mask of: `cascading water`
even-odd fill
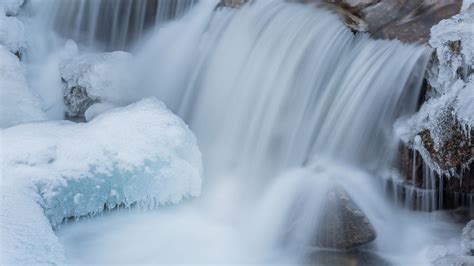
[[[99,47],[103,50],[111,51],[127,49],[132,41],[137,40],[142,37],[148,27],[155,25],[160,26],[164,23],[181,16],[198,1],[196,0],[180,0],[178,1],[168,0],[72,0],[68,1],[58,0],[50,0],[42,3],[43,7],[39,8],[44,21],[48,21],[61,35],[88,46]]]
[[[421,221],[387,201],[379,184],[381,174],[389,168],[395,149],[392,125],[397,117],[414,112],[429,52],[423,47],[392,41],[373,40],[362,34],[354,36],[334,15],[320,8],[282,1],[255,1],[237,10],[224,8],[215,9],[219,1],[200,1],[184,16],[157,29],[148,39],[134,48],[135,59],[125,74],[133,76],[130,87],[135,89],[137,98],[153,95],[162,100],[188,123],[196,134],[205,161],[205,183],[201,200],[173,209],[161,209],[155,214],[144,214],[131,219],[115,216],[112,229],[106,228],[107,218],[97,219],[92,227],[86,224],[68,225],[59,234],[73,262],[193,262],[293,262],[306,252],[313,238],[324,233],[317,230],[318,221],[324,213],[327,193],[336,185],[342,187],[365,213],[379,234],[372,248],[392,262],[402,263],[406,260],[424,262],[413,258],[419,254],[407,253],[430,241],[426,231],[413,226]],[[112,1],[62,1],[54,12],[64,24],[65,36],[87,36],[90,45],[95,45],[100,31],[111,30],[104,37],[108,49],[123,48],[131,33],[140,35],[144,24],[145,1],[122,1],[109,10]],[[171,8],[165,10],[180,10],[182,1],[169,1]],[[110,19],[103,26],[100,14]],[[134,246],[130,253],[120,250]],[[116,247],[120,240],[124,247]]]

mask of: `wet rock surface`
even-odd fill
[[[366,216],[358,206],[341,187],[335,186],[328,194],[324,212],[322,213],[317,230],[317,236],[314,242],[315,246],[319,247],[343,250],[351,249],[368,243],[376,239],[376,234],[375,230]]]
[[[326,3],[333,7],[342,17],[348,27],[355,31],[368,31],[374,38],[385,39],[398,39],[404,42],[417,43],[425,43],[429,40],[431,27],[435,25],[440,21],[459,13],[462,5],[462,0],[422,0],[418,1],[406,0],[300,0],[306,3]]]

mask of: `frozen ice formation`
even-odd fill
[[[456,172],[460,166],[461,170],[467,167],[474,159],[471,151],[465,147],[472,146],[472,135],[474,120],[474,76],[472,72],[474,64],[474,6],[466,2],[461,13],[449,19],[442,21],[431,29],[431,38],[429,43],[435,50],[436,59],[428,69],[428,82],[432,89],[430,97],[421,108],[419,112],[410,118],[397,122],[396,126],[398,134],[404,142],[418,151],[429,167],[440,175],[455,176],[462,176]],[[424,142],[414,140],[423,131],[430,136],[431,147],[427,148]],[[462,158],[461,165],[450,164],[447,160],[458,161]],[[462,140],[455,136],[460,135],[457,131],[462,132]],[[457,151],[445,150],[447,146]],[[460,155],[454,159],[453,154]],[[447,163],[443,167],[440,162]],[[460,152],[461,146],[465,153]]]
[[[3,147],[2,164],[3,172],[1,189],[9,193],[2,193],[2,205],[1,226],[3,234],[3,240],[17,245],[2,252],[2,262],[20,262],[19,258],[27,260],[30,256],[23,256],[32,249],[36,252],[60,252],[51,225],[55,227],[66,219],[97,214],[108,208],[138,206],[153,208],[159,205],[174,204],[186,198],[200,196],[202,164],[200,152],[193,134],[182,120],[173,114],[159,101],[154,98],[149,98],[125,107],[110,110],[96,117],[88,123],[75,123],[67,121],[51,121],[22,124],[2,130],[1,136]],[[28,263],[47,262],[35,260],[31,257]],[[31,238],[40,243],[27,242]],[[16,220],[25,222],[16,224]]]

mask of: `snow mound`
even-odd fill
[[[1,101],[0,112],[0,128],[8,127],[17,124],[26,122],[42,120],[46,119],[46,116],[42,110],[39,99],[35,96],[29,88],[25,77],[26,71],[18,58],[2,45],[0,45],[0,97]]]
[[[130,75],[126,74],[126,67],[132,59],[132,55],[126,52],[118,51],[117,52],[94,54],[82,54],[63,61],[60,65],[60,70],[61,76],[66,85],[64,91],[66,99],[67,111],[69,116],[83,116],[88,107],[97,102],[104,102],[115,105],[122,106],[130,103],[131,99],[133,100],[135,94],[128,87]]]
[[[15,17],[8,17],[0,13],[0,43],[9,49],[13,53],[20,51],[25,49],[26,44],[25,33],[25,29],[23,24],[20,20]]]
[[[10,178],[18,179],[23,178],[31,181],[40,196],[39,202],[52,225],[56,226],[65,219],[97,214],[105,209],[120,206],[128,207],[137,204],[151,208],[164,204],[177,203],[186,198],[200,195],[202,165],[200,152],[193,134],[181,119],[173,114],[158,100],[150,98],[123,108],[118,108],[107,112],[97,117],[88,123],[76,123],[61,121],[23,124],[3,130],[2,137],[4,144],[4,168],[17,173]]]

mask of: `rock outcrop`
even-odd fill
[[[398,39],[405,42],[409,42],[426,43],[429,39],[431,27],[435,25],[440,21],[451,17],[459,13],[462,4],[462,0],[443,1],[431,1],[425,0],[421,1],[403,0],[299,0],[308,3],[326,3],[341,16],[346,25],[354,31],[368,31],[373,37],[383,39]]]
[[[319,247],[343,250],[351,249],[368,243],[376,239],[376,234],[375,230],[366,216],[358,206],[341,187],[335,186],[328,194],[324,211],[321,215],[321,219],[318,224],[317,233],[314,243],[315,246]]]

